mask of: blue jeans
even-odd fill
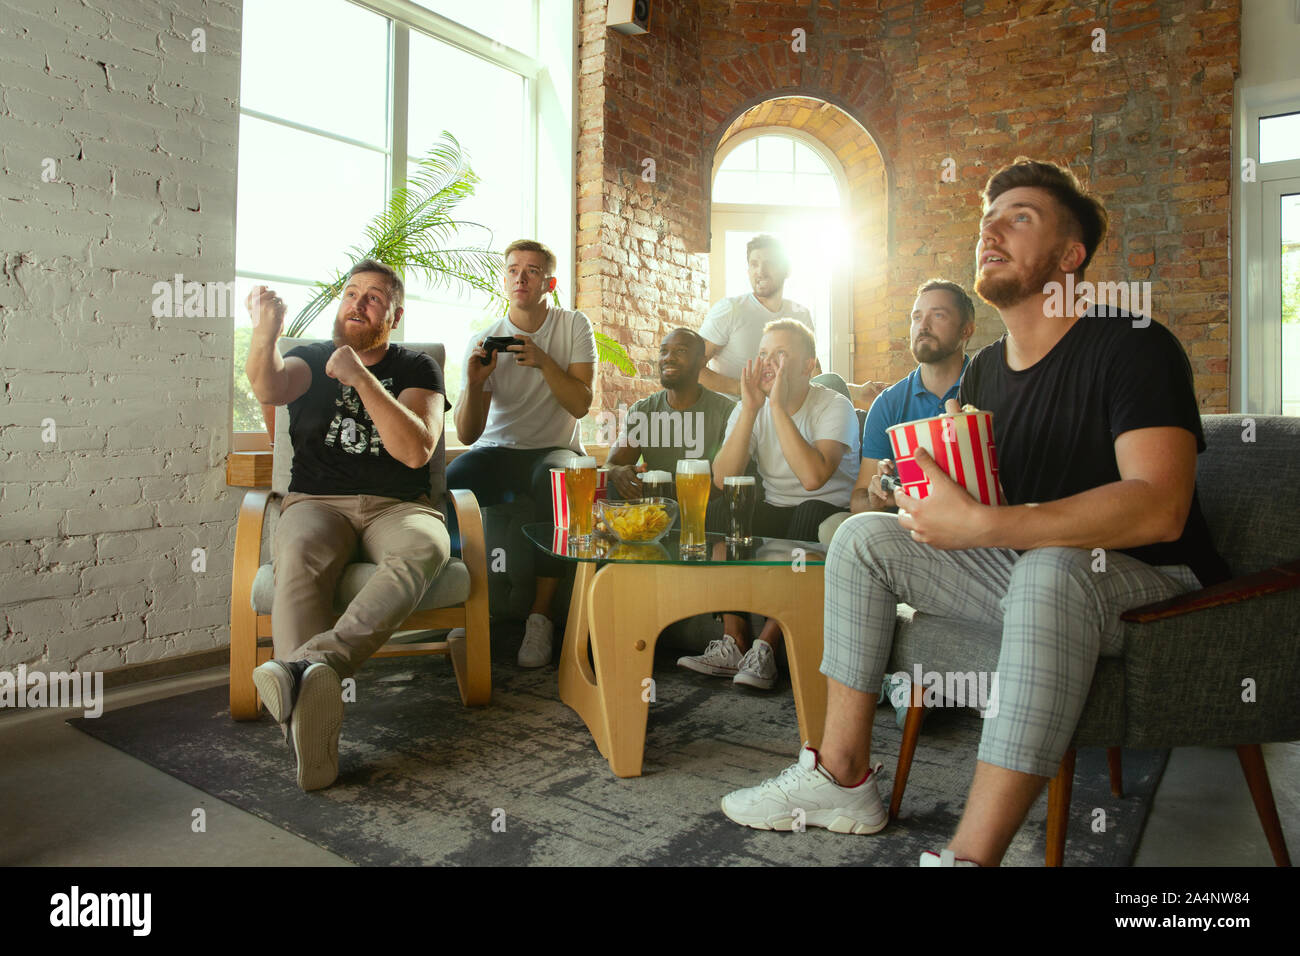
[[[481,508],[513,501],[520,495],[527,496],[532,502],[534,522],[554,523],[550,477],[550,468],[560,467],[575,454],[571,449],[554,447],[535,449],[521,449],[501,447],[476,447],[457,456],[445,469],[448,489],[468,489],[474,493]],[[537,577],[558,578],[564,576],[565,563],[537,548],[535,564]],[[449,516],[449,527],[453,535],[453,543],[460,543],[454,510]]]

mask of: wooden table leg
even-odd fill
[[[597,679],[597,690],[600,695],[606,720],[608,749],[604,752],[616,777],[636,777],[642,773],[649,700],[647,679],[652,679],[654,651],[664,612],[659,605],[656,583],[670,582],[674,576],[670,571],[658,573],[658,566],[611,565],[602,569],[590,587],[591,641]]]
[[[812,566],[800,572],[791,572],[789,603],[796,609],[792,621],[781,621],[790,669],[793,693],[797,712],[801,742],[807,742],[814,748],[820,748],[824,729],[827,693],[826,678],[820,673],[823,651],[824,567]]]
[[[590,562],[580,562],[576,569],[567,625],[558,668],[559,695],[562,701],[582,717],[600,753],[609,760],[609,736],[604,703],[588,658],[590,623],[590,588],[596,566]]]

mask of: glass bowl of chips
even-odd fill
[[[678,515],[678,505],[674,500],[666,498],[642,498],[625,501],[598,500],[598,518],[606,531],[622,543],[637,544],[657,544],[671,529]]]

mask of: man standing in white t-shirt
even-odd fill
[[[838,392],[810,381],[816,362],[815,339],[807,327],[790,318],[769,322],[760,342],[757,358],[746,363],[741,370],[741,401],[729,419],[726,439],[714,462],[714,482],[720,489],[727,476],[744,474],[751,457],[755,460],[765,499],[754,506],[753,531],[758,536],[815,542],[819,525],[832,514],[848,510],[859,467],[859,437],[856,413],[852,403]],[[735,683],[768,690],[775,684],[774,651],[783,636],[777,623],[768,619],[759,638],[746,650],[748,621],[737,613],[724,614],[724,638],[710,643],[703,655],[679,658],[678,665],[714,676],[731,676]]]
[[[550,468],[563,466],[570,457],[584,454],[578,421],[589,412],[597,350],[590,322],[582,312],[549,307],[545,299],[555,286],[556,257],[544,244],[533,240],[517,240],[506,248],[503,287],[510,306],[507,315],[489,329],[485,336],[517,338],[505,351],[484,349],[482,340],[471,344],[465,358],[466,379],[454,416],[459,439],[473,446],[450,463],[446,471],[448,487],[472,489],[482,506],[500,504],[522,494],[531,497],[537,522],[554,522],[550,485]],[[551,661],[553,638],[551,605],[563,568],[559,560],[545,554],[538,554],[535,598],[517,660],[524,667],[542,667]]]
[[[793,318],[812,329],[813,322],[810,309],[783,298],[783,289],[790,272],[789,260],[779,240],[774,235],[756,235],[746,246],[748,271],[752,292],[720,300],[711,307],[698,333],[706,340],[706,366],[700,374],[700,384],[714,391],[734,396],[741,395],[740,375],[744,365],[755,357],[766,324],[778,318]]]

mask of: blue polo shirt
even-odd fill
[[[894,454],[887,433],[888,428],[901,423],[932,417],[943,413],[946,399],[957,398],[961,378],[941,397],[937,397],[926,389],[921,376],[921,368],[919,364],[916,369],[903,379],[882,391],[873,402],[864,424],[861,445],[861,458],[892,459]],[[963,360],[962,371],[963,376],[971,358],[967,355]]]

